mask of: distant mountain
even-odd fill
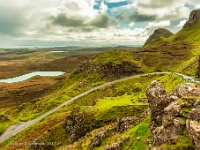
[[[173,35],[174,34],[169,31],[169,30],[162,28],[158,28],[160,29],[156,29],[152,35],[148,38],[144,45],[145,46],[154,41],[155,40],[157,40],[161,38],[167,38]]]

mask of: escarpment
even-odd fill
[[[192,27],[192,26],[196,21],[200,19],[200,9],[196,9],[198,10],[193,10],[190,14],[189,19],[185,24],[183,27],[184,28],[188,28]]]

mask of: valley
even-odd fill
[[[173,34],[165,29],[158,29],[152,34],[143,47],[81,47],[30,49],[2,49],[0,52],[0,79],[11,78],[25,74],[38,71],[60,71],[65,73],[59,76],[50,77],[34,76],[21,82],[11,83],[0,83],[0,149],[11,150],[21,149],[42,150],[113,150],[177,150],[175,149],[185,150],[189,149],[196,150],[200,148],[199,142],[200,116],[199,118],[200,107],[199,96],[200,98],[199,65],[200,46],[199,42],[200,10],[191,12],[188,22],[185,25],[178,33]]]

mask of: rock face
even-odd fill
[[[169,31],[169,30],[162,28],[158,28],[160,29],[156,29],[152,35],[148,38],[144,45],[145,46],[153,41],[153,40],[158,39],[161,37],[167,38],[173,35],[174,34]]]
[[[200,101],[189,97],[193,96],[198,98],[200,93],[200,87],[198,87],[193,84],[185,84],[179,85],[176,92],[172,93],[166,93],[162,86],[155,81],[147,88],[147,94],[151,115],[150,128],[152,135],[152,141],[154,146],[161,146],[166,143],[173,143],[173,141],[176,141],[177,136],[183,134],[188,135],[184,132],[188,132],[194,144],[196,149],[199,150],[200,148],[200,127],[199,123],[200,119]]]
[[[200,19],[200,9],[196,10],[193,10],[190,14],[189,19],[184,26],[184,28],[190,28],[193,24],[194,23],[199,19]]]
[[[102,131],[93,137],[95,138],[92,139],[92,143],[90,145],[90,149],[92,149],[96,146],[100,146],[103,140],[106,136],[107,135],[107,131],[105,130]]]
[[[200,122],[199,124],[200,120],[200,100],[199,100],[193,105],[195,106],[190,113],[190,114],[187,120],[186,125],[187,125],[188,131],[192,140],[195,144],[196,145],[196,149],[200,150],[198,149],[200,149]]]
[[[200,78],[200,56],[199,56],[197,69],[196,70],[196,78]]]
[[[84,114],[80,113],[78,109],[74,109],[71,113],[66,119],[65,126],[67,134],[69,134],[70,138],[69,136],[69,142],[71,143],[78,140],[78,139],[86,134],[88,130],[84,125],[85,125],[85,119]]]
[[[124,138],[119,141],[121,142],[114,143],[110,146],[108,146],[104,147],[104,150],[120,150],[120,149],[126,140],[130,138],[128,137],[124,137]]]
[[[92,64],[89,62],[82,63],[79,67],[79,69],[78,69],[73,73],[78,74],[84,71],[84,76],[88,76],[90,74],[95,71],[99,72],[102,76],[102,78],[113,79],[111,80],[118,78],[122,76],[129,76],[133,74],[136,74],[140,73],[139,70],[142,67],[138,66],[132,62],[126,61],[122,61],[121,63],[116,65],[111,62],[106,63],[102,65],[100,64]]]
[[[127,117],[120,119],[118,117],[117,122],[117,131],[121,133],[122,133],[127,130],[130,126],[135,124],[135,123],[139,121],[137,121],[138,119],[134,117]]]

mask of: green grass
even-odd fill
[[[190,135],[179,135],[175,138],[177,139],[173,144],[169,143],[163,145],[163,150],[192,150],[196,149],[194,147],[194,145],[191,140],[189,136]]]
[[[142,122],[128,131],[124,136],[127,136],[131,137],[129,138],[130,140],[125,143],[122,149],[127,150],[144,150],[146,149],[148,145],[147,140],[149,140],[151,135],[150,132],[150,116],[148,117]]]

